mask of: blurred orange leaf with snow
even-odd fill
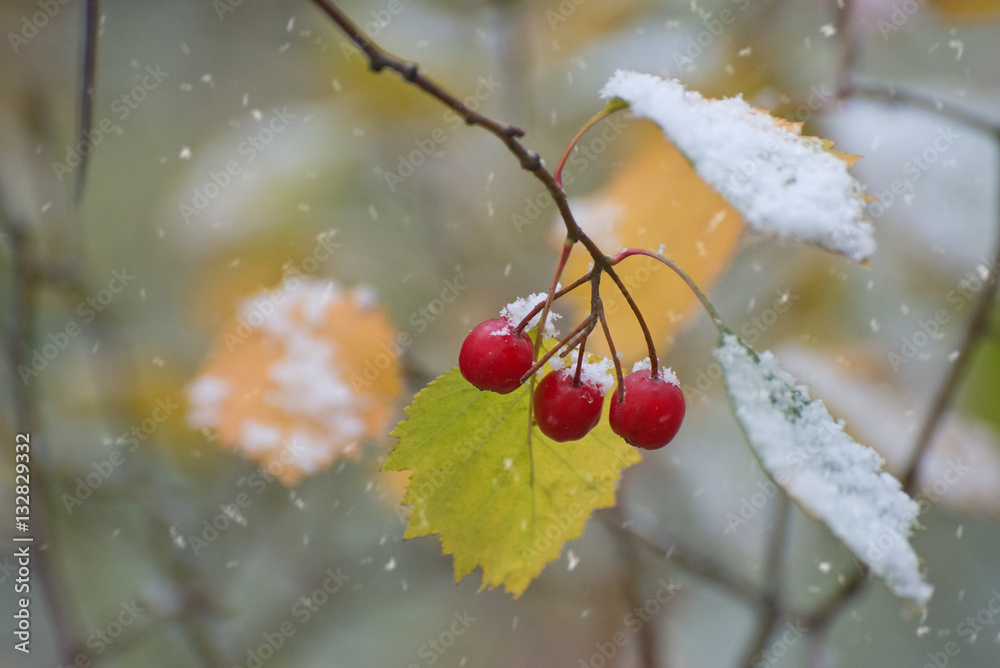
[[[189,426],[215,429],[221,442],[263,466],[288,486],[342,458],[357,459],[363,439],[378,439],[386,436],[402,385],[398,353],[394,352],[397,332],[368,289],[345,289],[334,283],[290,277],[277,288],[250,296],[239,305],[238,313],[219,335],[210,357],[187,389]]]
[[[578,221],[605,252],[610,253],[621,247],[635,247],[656,250],[662,245],[662,254],[678,262],[705,291],[728,265],[735,250],[742,227],[742,218],[723,198],[697,175],[679,151],[656,130],[634,127],[633,132],[646,132],[648,138],[602,191],[571,204]],[[683,282],[666,267],[653,259],[636,257],[622,262],[616,269],[638,304],[658,346],[664,341],[691,310],[696,298]],[[606,279],[602,283],[601,293],[617,350],[630,362],[646,356],[645,343],[634,316],[612,282]],[[572,280],[586,272],[592,258],[580,248],[573,251],[564,276]],[[581,312],[589,312],[590,292],[581,288],[567,297]],[[589,349],[596,354],[608,355],[607,343],[599,336],[592,336],[588,342]]]

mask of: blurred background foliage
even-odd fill
[[[454,365],[464,334],[516,297],[547,288],[554,262],[555,209],[495,138],[466,127],[435,101],[391,75],[374,76],[341,34],[309,2],[103,2],[94,119],[116,125],[94,150],[82,201],[72,207],[73,177],[52,167],[72,151],[78,95],[80,6],[63,4],[32,33],[25,25],[47,3],[19,0],[0,6],[0,191],[5,218],[22,225],[52,278],[37,285],[33,349],[74,322],[81,331],[27,384],[5,364],[1,419],[9,443],[18,426],[14,407],[26,396],[36,411],[37,461],[50,478],[47,544],[55,578],[46,584],[35,571],[35,650],[26,658],[4,641],[0,653],[6,665],[49,666],[64,662],[40,592],[48,585],[71,613],[81,655],[100,666],[256,665],[281,666],[593,666],[631,608],[672,578],[683,587],[652,620],[661,666],[735,666],[753,639],[758,610],[638,543],[626,548],[598,517],[517,601],[499,591],[479,592],[476,576],[454,585],[451,563],[433,539],[402,542],[401,479],[377,472],[392,439],[370,441],[360,462],[341,462],[290,489],[262,479],[256,466],[185,423],[184,391],[243,297],[277,286],[291,264],[318,280],[371,287],[398,330],[413,337],[403,359],[408,382],[394,415],[425,382]],[[774,349],[856,434],[891,460],[910,446],[960,339],[973,293],[979,263],[989,263],[997,228],[997,147],[988,134],[924,110],[834,97],[843,38],[858,44],[857,75],[912,86],[996,116],[1000,95],[998,2],[855,1],[852,22],[838,27],[833,2],[718,0],[701,2],[570,0],[352,2],[341,5],[373,38],[491,116],[517,124],[551,167],[577,128],[600,108],[597,91],[618,67],[672,76],[709,96],[740,95],[863,157],[854,170],[872,195],[880,248],[867,270],[814,250],[762,240],[729,221],[730,238],[699,253],[697,232],[715,205],[701,206],[687,176],[655,179],[669,159],[647,157],[661,139],[636,121],[604,144],[587,135],[566,170],[570,198],[622,201],[645,212],[633,232],[653,247],[688,238],[690,258],[717,279],[710,293],[729,323],[760,349]],[[932,498],[914,544],[937,591],[925,619],[915,617],[878,582],[837,616],[818,665],[920,666],[952,640],[961,650],[949,666],[1000,665],[1000,618],[990,613],[973,639],[959,626],[998,596],[1000,360],[994,328],[981,346],[934,465],[922,473],[930,490],[957,457],[973,471]],[[679,281],[643,294],[670,363],[687,389],[690,414],[676,442],[626,473],[623,515],[629,527],[657,542],[676,536],[749,581],[760,582],[778,502],[770,498],[734,531],[731,523],[765,482],[711,373],[711,325],[683,299]],[[793,509],[781,590],[793,608],[808,611],[828,599],[856,566],[823,527]],[[63,501],[117,452],[123,458],[80,505]],[[0,250],[5,314],[17,289],[9,234]],[[109,288],[115,269],[135,277],[98,312],[80,305]],[[805,666],[808,642],[792,642],[768,665]],[[133,601],[142,611],[111,643],[101,640]],[[632,634],[607,665],[636,665],[638,642]],[[228,527],[204,547],[191,540],[222,515]],[[942,308],[949,320],[917,346],[914,336]],[[317,263],[318,235],[332,231],[338,246]],[[282,128],[252,153],[244,142],[269,126]],[[12,576],[4,569],[3,616],[13,615]],[[12,457],[0,463],[4,498],[12,498]],[[241,172],[215,191],[208,187],[232,160]],[[344,582],[334,594],[317,596],[333,572]],[[449,283],[462,286],[453,302],[438,308]],[[209,200],[202,211],[183,213],[200,194]],[[913,165],[941,137],[934,159]],[[158,406],[178,406],[150,422]],[[712,29],[724,10],[733,21]],[[642,159],[658,163],[639,177]]]

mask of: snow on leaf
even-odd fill
[[[859,351],[820,351],[793,344],[780,350],[783,366],[823,395],[825,402],[848,420],[852,433],[872,446],[885,458],[887,470],[898,475],[909,462],[916,444],[918,426],[911,417],[912,407],[917,399],[906,389],[880,379],[849,372],[852,356],[861,368],[867,361]],[[924,507],[937,504],[962,512],[987,513],[1000,517],[1000,443],[991,427],[970,416],[962,416],[952,413],[943,420],[916,470],[915,499]]]
[[[405,538],[440,534],[444,554],[453,554],[456,582],[481,566],[483,588],[502,585],[517,598],[548,563],[558,558],[564,542],[578,537],[594,509],[613,506],[619,471],[640,460],[639,454],[611,431],[606,418],[582,440],[559,444],[545,437],[535,426],[528,430],[530,388],[527,384],[507,396],[479,390],[463,379],[457,367],[442,375],[419,393],[406,411],[408,416],[392,434],[400,439],[383,469],[413,471],[404,502],[412,507]]]
[[[293,485],[305,476],[327,467],[338,458],[358,458],[362,440],[383,437],[402,386],[398,360],[388,354],[397,334],[382,309],[373,304],[370,292],[362,289],[345,290],[334,283],[290,278],[278,287],[244,299],[236,318],[221,333],[210,357],[187,389],[188,407],[187,420],[190,427],[216,429],[221,444],[241,450],[246,457],[263,465],[285,485]]]
[[[834,421],[822,402],[811,399],[806,388],[797,384],[791,375],[780,369],[769,351],[759,355],[733,333],[725,333],[715,355],[721,365],[734,413],[763,468],[804,510],[822,520],[839,539],[876,574],[882,577],[896,595],[925,606],[932,593],[932,587],[921,579],[917,557],[907,538],[919,512],[918,504],[905,493],[896,479],[882,470],[883,460],[874,450],[857,442],[845,433],[842,423]]]
[[[801,136],[801,125],[787,122],[752,107],[740,97],[712,100],[686,89],[678,82],[636,72],[617,71],[601,92],[604,99],[623,99],[635,114],[653,120],[687,158],[700,176],[727,199],[755,229],[815,244],[857,262],[865,262],[876,249],[872,227],[864,215],[866,200],[863,187],[847,171],[850,161],[829,149],[830,143],[817,138]]]

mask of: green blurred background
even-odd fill
[[[372,444],[362,461],[341,463],[291,489],[271,482],[204,548],[190,541],[254,482],[255,466],[184,423],[184,391],[240,298],[278,283],[284,266],[312,256],[320,233],[335,229],[338,246],[314,276],[373,287],[398,328],[415,339],[406,354],[407,398],[454,363],[464,334],[514,298],[547,288],[555,260],[553,206],[522,228],[513,223],[542,189],[492,136],[455,122],[441,105],[391,74],[373,75],[335,27],[308,2],[103,2],[93,120],[115,125],[96,147],[81,204],[72,207],[74,170],[53,169],[72,149],[78,96],[80,5],[24,1],[0,3],[0,203],[51,264],[54,277],[37,290],[35,346],[75,322],[81,332],[27,384],[5,363],[1,420],[12,443],[17,401],[29,401],[37,415],[36,467],[45,467],[53,487],[47,551],[86,659],[100,666],[256,665],[279,666],[600,666],[599,646],[620,629],[632,604],[629,576],[646,599],[672,578],[683,587],[653,623],[663,666],[735,666],[753,637],[758,611],[638,544],[631,559],[598,517],[517,601],[500,591],[478,592],[477,574],[457,584],[436,539],[406,541],[396,490],[376,471],[392,440]],[[759,332],[758,349],[772,348],[872,445],[906,450],[955,351],[970,307],[947,298],[992,251],[997,225],[998,148],[989,135],[923,110],[832,98],[841,39],[832,2],[754,0],[698,2],[571,0],[496,2],[402,0],[341,5],[382,46],[420,65],[452,92],[527,130],[526,143],[554,165],[570,136],[601,107],[596,93],[618,67],[676,77],[709,96],[742,95],[863,157],[855,172],[884,206],[895,180],[907,185],[876,217],[880,248],[868,270],[805,248],[744,234],[739,253],[711,293],[718,307],[736,327],[764,314],[776,291],[794,296],[793,308]],[[817,666],[923,666],[951,640],[961,649],[948,666],[1000,666],[1000,617],[990,613],[971,642],[959,625],[988,607],[1000,585],[1000,454],[997,449],[1000,355],[992,334],[979,351],[946,445],[975,465],[952,501],[932,504],[913,542],[937,591],[925,619],[914,616],[878,582],[839,615]],[[653,539],[678,536],[751,582],[759,581],[776,504],[768,501],[738,532],[726,529],[764,480],[728,409],[720,382],[693,401],[679,439],[626,474],[628,526]],[[856,73],[950,98],[1000,120],[1000,21],[992,3],[857,1],[849,31],[860,47]],[[827,598],[855,568],[849,554],[820,526],[794,509],[782,592],[796,609],[808,610]],[[33,652],[15,653],[9,632],[0,647],[4,666],[62,666],[35,571]],[[696,316],[676,336],[667,358],[680,377],[694,379],[710,365],[711,324]],[[628,133],[573,178],[572,197],[598,190],[637,146]],[[948,310],[950,323],[900,367],[889,361],[938,309]],[[385,176],[439,127],[446,137],[405,182],[390,187]],[[124,459],[84,503],[68,508],[59,499],[115,453]],[[183,210],[232,159],[242,171],[197,213]],[[78,305],[108,286],[115,270],[135,277],[93,316]],[[158,403],[178,406],[133,449],[120,436],[151,416]],[[469,287],[432,321],[419,315],[458,274]],[[5,319],[9,332],[14,258],[6,236],[0,253]],[[957,138],[924,169],[907,171],[906,164],[949,130]],[[277,118],[282,131],[252,156],[240,144]],[[806,666],[807,642],[792,642],[769,666]],[[14,582],[5,561],[1,615],[11,620]],[[634,640],[617,651],[607,665],[638,665]],[[3,499],[13,499],[13,457],[1,461]],[[57,8],[33,34],[25,25],[44,6]],[[735,18],[716,35],[708,25],[724,8]],[[332,572],[343,582],[335,594],[320,595]],[[75,275],[83,291],[58,288]]]

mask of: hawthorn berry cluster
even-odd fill
[[[546,297],[518,322],[506,310],[503,317],[485,321],[472,330],[463,344],[459,358],[460,371],[467,380],[480,389],[506,394],[515,390],[535,374],[561,348],[561,358],[575,352],[576,368],[556,367],[534,387],[532,399],[533,418],[544,435],[559,442],[581,439],[599,423],[604,403],[604,372],[582,374],[587,337],[600,323],[611,353],[617,385],[609,412],[611,430],[633,446],[649,450],[660,449],[675,438],[685,415],[685,398],[672,372],[660,369],[651,332],[630,292],[613,267],[632,256],[648,256],[666,265],[682,279],[700,300],[718,326],[723,322],[698,286],[676,263],[660,254],[641,249],[626,249],[612,256],[606,255],[575,221],[562,188],[562,171],[572,150],[586,131],[605,118],[628,107],[624,101],[612,100],[607,107],[588,121],[572,139],[550,177],[539,164],[522,161],[522,165],[540,175],[558,204],[567,232],[553,281]],[[637,365],[628,376],[623,374],[604,312],[599,287],[604,274],[612,280],[632,310],[643,333],[649,353],[648,365]],[[592,286],[591,311],[587,318],[539,359],[539,353],[547,316],[553,301],[587,282]],[[559,281],[573,246],[580,243],[593,259],[590,271],[565,288],[559,290]],[[537,340],[533,342],[524,331],[532,317],[539,313]]]
[[[669,443],[679,430],[685,413],[685,401],[679,386],[673,378],[651,368],[638,368],[623,378],[621,392],[616,392],[612,400],[609,417],[612,430],[633,446],[649,450],[659,449]],[[535,362],[535,346],[524,330],[528,318],[518,324],[502,317],[483,321],[471,331],[463,343],[459,356],[459,368],[464,378],[479,389],[504,394],[512,392],[544,364],[548,357]],[[532,403],[534,418],[541,432],[556,442],[580,440],[599,423],[604,405],[604,386],[582,375],[584,357],[581,343],[576,365],[549,372],[534,388]],[[575,338],[572,333],[561,344]]]

